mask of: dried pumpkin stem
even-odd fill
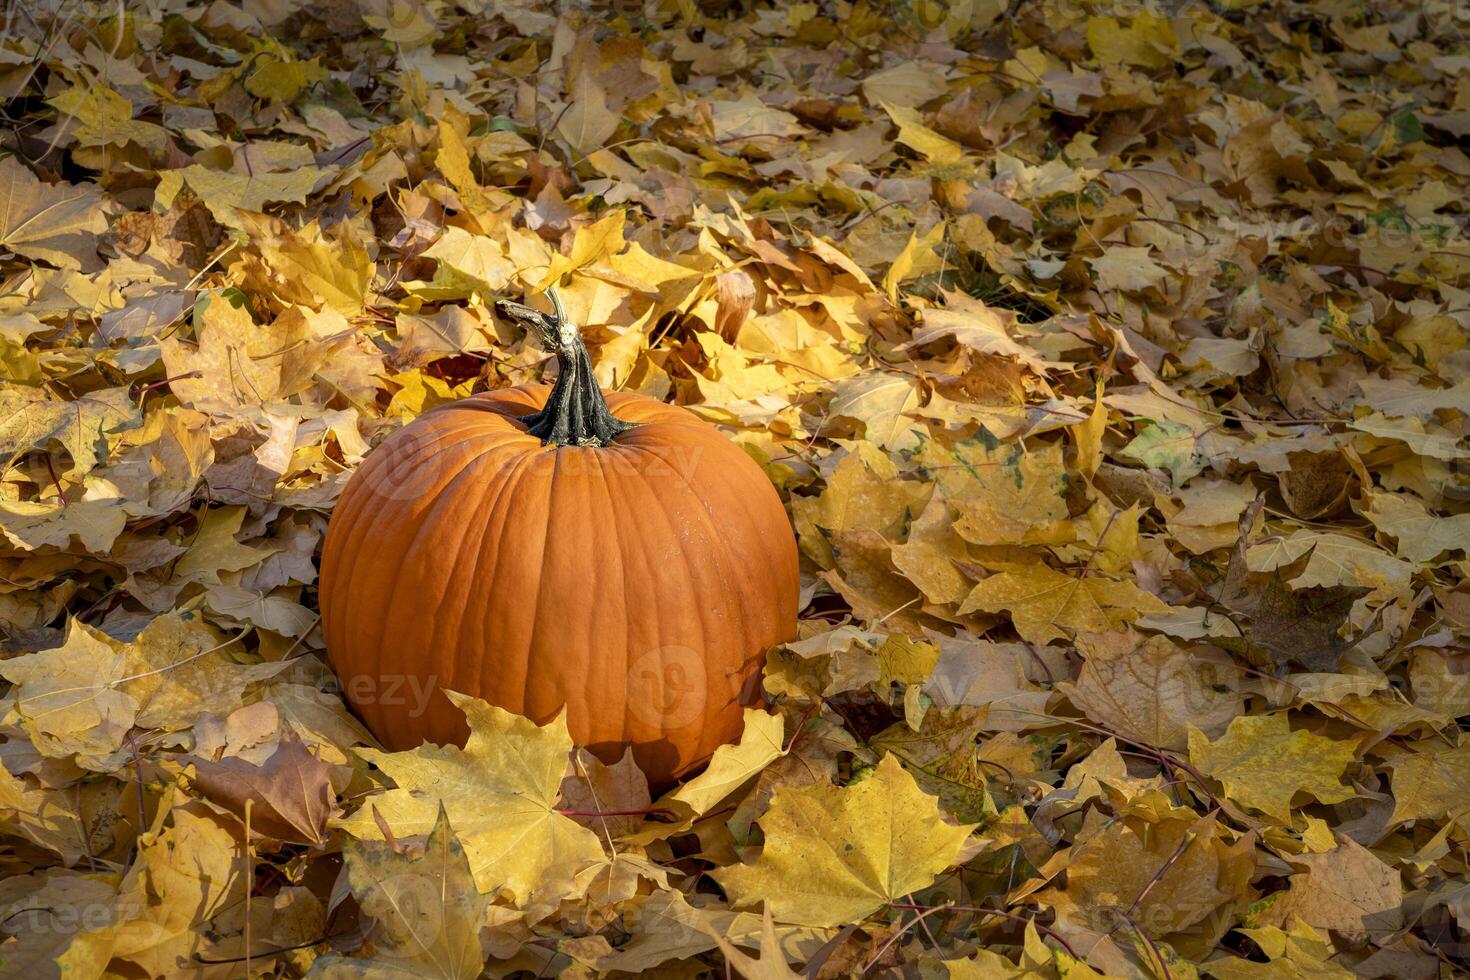
[[[500,314],[537,332],[543,344],[556,354],[559,370],[556,382],[542,410],[521,418],[530,433],[547,445],[604,446],[635,425],[614,417],[596,381],[590,357],[576,326],[567,315],[554,285],[546,290],[555,311],[550,317],[527,306],[498,300],[495,307]]]

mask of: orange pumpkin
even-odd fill
[[[321,566],[320,603],[329,659],[353,708],[384,745],[399,751],[426,741],[463,743],[468,729],[442,690],[465,692],[544,724],[565,707],[572,738],[609,762],[631,744],[638,763],[658,786],[687,773],[742,731],[743,705],[757,699],[762,651],[795,636],[799,565],[792,530],[779,497],[758,465],[717,430],[686,410],[635,394],[599,392],[585,347],[552,291],[555,314],[501,301],[496,312],[538,331],[559,358],[556,386],[535,385],[492,391],[430,410],[377,446],[348,483],[329,523]]]

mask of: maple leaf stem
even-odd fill
[[[126,737],[127,745],[133,760],[137,801],[139,834],[145,832],[148,825],[146,817],[146,797],[140,756],[137,749],[133,733],[129,731]],[[136,843],[129,855],[129,865],[137,850]]]
[[[806,724],[823,702],[819,699],[804,713],[795,727],[795,729],[783,748],[783,752],[789,752],[803,732]]]
[[[935,936],[928,923],[923,916],[919,916],[915,920],[921,927],[932,947],[938,949],[940,944]],[[904,895],[905,900],[912,901],[912,893]]]
[[[1172,980],[1172,974],[1168,967],[1167,962],[1155,943],[1143,930],[1127,911],[1118,913],[1122,921],[1132,928],[1150,954],[1150,960],[1158,966],[1162,980]]]
[[[168,385],[173,381],[197,378],[202,377],[202,371],[192,370],[147,384],[139,386],[134,390],[134,396],[140,399],[148,392]]]
[[[604,817],[654,815],[666,815],[672,817],[676,816],[675,812],[668,808],[655,807],[656,808],[603,811],[593,810],[559,809],[554,811],[561,815],[571,817]]]
[[[921,924],[929,916],[950,908],[948,905],[938,905],[926,909],[918,914],[903,927],[895,932],[876,952],[860,971],[860,975],[865,975],[877,965],[889,948],[895,944],[903,935],[915,926]]]
[[[43,451],[41,455],[44,461],[46,468],[51,479],[56,488],[57,494],[63,510],[67,508],[68,502],[65,497],[65,490],[54,467],[50,452]]]
[[[1183,855],[1191,843],[1196,839],[1193,832],[1186,832],[1173,853],[1158,869],[1140,891],[1124,914],[1130,917],[1167,872]]]

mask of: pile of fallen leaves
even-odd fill
[[[1470,238],[1470,16],[1457,0],[1134,0],[563,3],[522,0],[156,0],[134,4],[47,0],[5,6],[0,50],[0,667],[0,974],[32,978],[693,975],[999,977],[1449,977],[1470,941],[1470,744],[1457,719],[1470,714]],[[494,297],[520,297],[556,269],[605,385],[689,406],[760,460],[788,503],[804,560],[801,637],[767,657],[769,702],[700,777],[656,801],[630,759],[610,766],[574,750],[560,722],[542,727],[469,700],[469,745],[384,754],[347,710],[321,653],[314,563],[333,503],[366,453],[406,419],[469,392],[543,378],[546,353],[490,313]]]

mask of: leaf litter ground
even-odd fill
[[[1450,976],[1463,968],[1469,923],[1470,593],[1470,240],[1470,23],[1455,2],[1040,2],[562,5],[520,0],[100,4],[53,0],[7,8],[0,40],[0,375],[0,958],[6,975],[89,977],[658,975],[1189,978]],[[573,748],[559,719],[542,728],[469,699],[470,744],[383,754],[350,714],[321,654],[314,561],[335,497],[372,445],[434,404],[543,376],[544,352],[491,316],[490,303],[558,280],[594,351],[601,384],[689,406],[760,460],[787,501],[804,560],[801,635],[767,656],[769,702],[700,777],[656,801],[630,759],[608,766]]]

